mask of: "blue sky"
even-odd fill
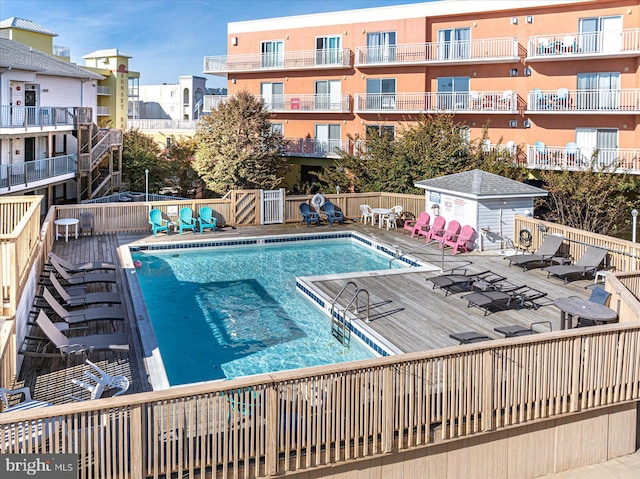
[[[202,74],[203,56],[226,55],[227,22],[251,20],[292,15],[336,11],[361,8],[419,3],[427,0],[165,0],[0,0],[0,18],[18,17],[31,20],[58,34],[53,44],[70,47],[72,61],[83,65],[82,56],[99,49],[117,48],[131,56],[130,69],[141,73],[140,84],[177,83],[179,75],[201,75],[207,77],[207,87],[226,86],[226,79]]]

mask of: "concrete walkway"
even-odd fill
[[[627,455],[598,464],[573,469],[560,473],[541,476],[547,479],[637,479],[640,475],[640,449],[633,454]]]

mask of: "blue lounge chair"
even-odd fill
[[[179,217],[179,233],[182,234],[183,230],[192,230],[195,235],[196,229],[196,221],[193,217],[193,213],[190,207],[185,207],[180,210]]]
[[[149,213],[149,222],[151,225],[154,236],[155,237],[157,236],[157,232],[161,231],[165,231],[169,234],[169,221],[162,218],[162,212],[157,209],[152,209]]]
[[[327,217],[331,227],[334,221],[337,221],[342,224],[344,221],[344,216],[342,212],[335,210],[334,204],[329,201],[326,201],[323,207],[323,210]]]
[[[300,212],[302,216],[302,221],[307,223],[308,228],[312,222],[317,224],[319,227],[320,221],[318,213],[310,211],[310,206],[306,203],[301,203],[299,207],[300,208]]]
[[[214,233],[216,232],[217,224],[217,218],[213,216],[213,212],[211,208],[207,206],[204,207],[199,210],[199,216],[198,220],[199,228],[200,233],[202,234],[204,229],[213,229]]]

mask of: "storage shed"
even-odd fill
[[[534,198],[548,195],[545,190],[481,170],[477,169],[416,182],[416,187],[425,189],[425,210],[433,217],[441,215],[448,221],[457,220],[462,225],[470,225],[479,233],[475,245],[482,250],[501,250],[510,247],[515,237],[514,226],[514,215],[533,215]]]

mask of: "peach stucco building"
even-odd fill
[[[400,124],[417,119],[419,114],[450,111],[469,128],[470,139],[481,137],[483,124],[490,124],[490,143],[521,147],[530,168],[577,167],[596,152],[601,161],[621,160],[632,172],[640,173],[637,157],[640,150],[640,7],[637,1],[581,0],[445,1],[228,23],[228,56],[204,58],[204,73],[227,76],[229,95],[243,89],[262,96],[273,113],[273,123],[290,140],[290,154],[316,158],[334,157],[336,147],[352,149],[351,136],[365,137],[382,128],[397,131]]]

